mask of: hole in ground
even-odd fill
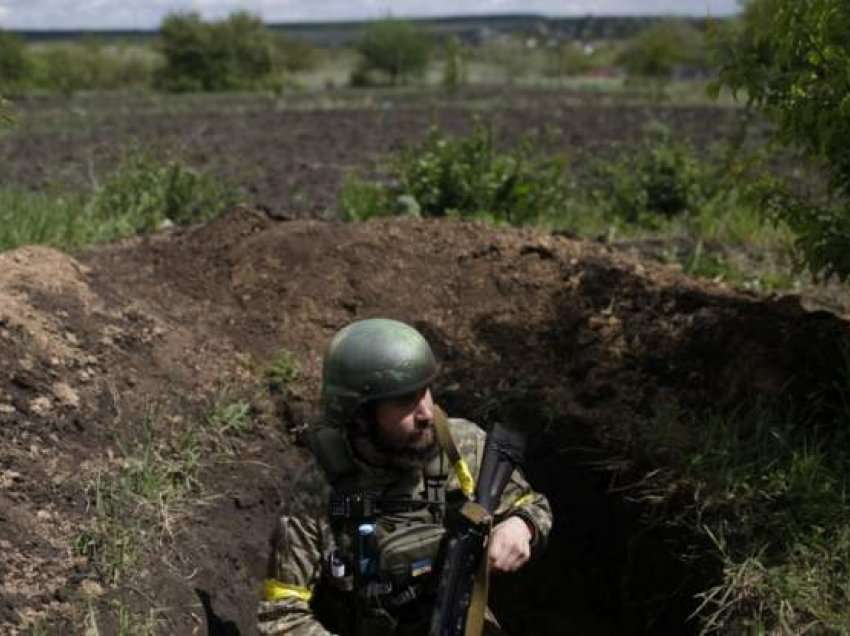
[[[575,453],[553,453],[551,444],[540,444],[528,454],[526,473],[536,489],[547,494],[553,509],[555,523],[546,552],[541,558],[514,576],[494,576],[492,605],[501,623],[512,636],[553,636],[567,633],[599,636],[680,635],[697,634],[698,626],[689,617],[696,608],[695,594],[712,586],[719,579],[720,571],[704,563],[687,563],[676,555],[686,543],[693,544],[694,539],[659,522],[648,523],[648,509],[621,493],[611,492],[611,472],[598,468],[599,464]]]

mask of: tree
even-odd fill
[[[411,78],[423,75],[428,66],[431,50],[430,40],[425,32],[411,22],[387,18],[368,25],[357,47],[362,59],[361,71],[377,71],[387,75],[390,83],[394,85],[405,82]]]
[[[665,20],[653,24],[640,32],[628,42],[619,57],[618,62],[626,71],[629,76],[651,80],[661,86],[672,78],[675,70],[680,67],[703,68],[708,66],[705,43],[702,33],[686,23],[678,20]]]
[[[258,17],[239,11],[223,21],[207,23],[196,13],[178,13],[168,15],[161,24],[159,47],[165,59],[165,64],[156,77],[156,85],[163,89],[176,92],[187,91],[214,91],[253,87],[262,84],[274,70],[274,43],[272,37]]]
[[[25,45],[21,39],[13,34],[0,30],[0,88],[13,88],[28,80],[31,72],[31,63],[28,57]]]
[[[565,77],[579,75],[588,71],[592,68],[592,60],[591,56],[580,43],[574,42],[563,42],[556,48],[551,51],[547,66],[547,75],[561,79]]]
[[[718,34],[716,52],[721,69],[718,87],[727,86],[737,95],[743,93],[749,105],[767,115],[776,124],[776,138],[781,144],[802,150],[825,168],[829,189],[827,196],[817,200],[797,194],[777,179],[764,180],[759,192],[765,209],[772,218],[787,222],[797,237],[797,246],[803,261],[816,276],[837,276],[845,281],[850,275],[850,106],[850,17],[845,0],[756,0],[746,4],[743,17],[734,28]]]

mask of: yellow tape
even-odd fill
[[[311,601],[312,595],[311,589],[299,586],[285,584],[274,579],[268,579],[264,581],[264,596],[266,601],[275,601],[294,598],[307,602]]]
[[[514,508],[519,508],[531,503],[535,500],[536,496],[532,492],[521,497],[514,502],[511,507]]]
[[[461,489],[467,497],[471,497],[474,495],[475,487],[475,481],[470,470],[468,465],[463,458],[460,458],[454,466],[455,472],[460,484]]]

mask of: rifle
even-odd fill
[[[497,423],[487,437],[474,499],[465,503],[456,522],[448,533],[437,592],[436,602],[428,636],[481,636],[487,599],[488,560],[485,553],[495,511],[512,473],[522,462],[525,450],[525,434]]]

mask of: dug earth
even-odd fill
[[[661,413],[708,408],[733,409],[754,399],[807,397],[817,392],[828,405],[834,370],[843,364],[841,344],[850,334],[847,322],[829,313],[806,310],[797,298],[756,298],[630,256],[604,245],[528,230],[504,229],[474,223],[391,219],[359,224],[275,220],[260,211],[239,208],[212,223],[115,244],[71,257],[46,248],[24,248],[0,254],[0,541],[0,633],[16,634],[123,633],[128,624],[172,634],[254,633],[253,619],[271,523],[297,460],[296,431],[314,414],[323,345],[337,329],[357,318],[386,316],[412,323],[429,338],[443,366],[434,394],[451,413],[485,424],[505,417],[524,422],[532,434],[528,473],[534,485],[550,497],[557,521],[548,556],[512,581],[497,581],[495,606],[513,635],[587,634],[688,634],[693,593],[704,588],[712,567],[683,563],[668,552],[671,537],[662,527],[644,528],[642,509],[611,484],[638,481],[649,467],[640,459]],[[674,423],[667,439],[687,439],[691,431]]]

